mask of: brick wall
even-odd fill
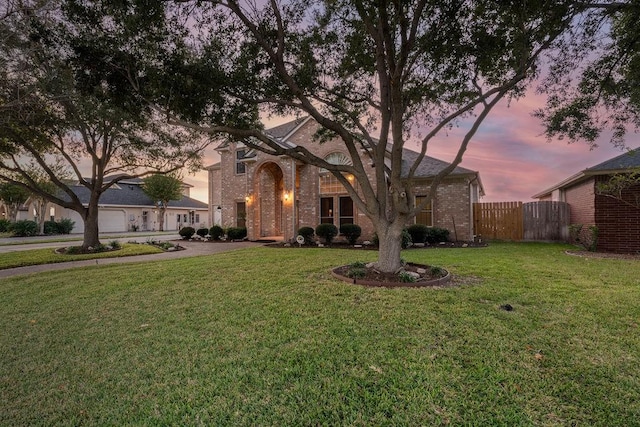
[[[436,198],[433,202],[433,225],[437,227],[448,229],[452,240],[469,241],[473,239],[471,204],[469,184],[468,178],[450,178],[439,185],[437,191]],[[414,191],[416,196],[427,195],[429,190],[428,184],[424,183],[417,186]]]
[[[594,192],[595,182],[595,178],[591,178],[566,189],[564,193],[565,200],[570,206],[570,224],[582,224],[583,228],[577,238],[588,245],[592,238],[588,227],[595,225],[595,196]]]
[[[595,225],[595,218],[594,214],[595,210],[594,179],[592,178],[565,190],[565,200],[570,206],[570,224],[576,224]]]
[[[637,203],[635,198],[640,197],[640,185],[638,185],[622,192],[622,197],[627,203],[607,196],[599,195],[595,197],[596,212],[595,217],[595,221],[599,231],[597,247],[599,251],[604,251],[622,253],[640,253],[640,208],[631,205]],[[598,181],[604,181],[609,177],[598,177]]]

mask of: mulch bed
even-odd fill
[[[448,271],[440,268],[432,268],[431,266],[411,263],[408,263],[403,266],[403,272],[410,272],[418,276],[415,282],[406,282],[402,281],[399,274],[381,272],[372,267],[367,267],[359,269],[365,273],[356,277],[349,277],[353,267],[349,265],[342,266],[335,268],[331,271],[333,276],[346,282],[360,285],[378,287],[431,287],[442,286],[446,284],[451,280],[451,276]]]

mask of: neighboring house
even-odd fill
[[[623,201],[605,195],[597,194],[597,183],[606,183],[614,174],[627,173],[635,168],[640,168],[640,149],[636,149],[586,169],[572,176],[552,187],[533,196],[540,200],[562,201],[568,203],[570,207],[570,224],[583,224],[583,234],[589,226],[596,226],[598,230],[597,250],[624,253],[635,253],[640,252],[640,208],[634,205],[640,196],[640,184],[625,190],[621,193]]]
[[[299,162],[287,156],[273,156],[248,148],[242,143],[228,141],[217,148],[222,161],[208,167],[210,215],[214,223],[226,227],[247,227],[248,239],[275,238],[290,241],[295,238],[300,227],[307,226],[315,228],[319,223],[332,223],[339,227],[343,224],[354,223],[362,226],[362,240],[370,240],[375,232],[372,223],[355,205],[344,188],[332,174],[325,170]],[[478,173],[458,166],[438,187],[437,196],[428,208],[418,214],[414,222],[450,229],[452,238],[470,241],[473,237],[472,205],[484,192]],[[352,164],[343,144],[338,140],[332,140],[319,144],[312,139],[319,125],[307,116],[267,130],[268,134],[285,147],[304,146],[318,156],[333,164]],[[448,163],[426,156],[417,170],[415,191],[418,204],[426,195],[433,176],[445,167]],[[418,153],[405,149],[403,164],[403,173],[407,172],[413,160],[417,158]],[[368,172],[371,179],[374,172],[372,166]]]
[[[159,224],[158,212],[153,201],[142,190],[142,179],[138,178],[120,181],[103,193],[100,198],[98,219],[100,232],[151,231],[158,230]],[[169,202],[165,215],[164,226],[164,231],[178,230],[185,226],[191,226],[195,228],[209,227],[208,204],[189,197],[190,184],[183,184],[183,195],[181,200]],[[84,231],[84,225],[80,216],[77,212],[50,203],[49,213],[50,220],[59,220],[63,218],[69,218],[75,222],[73,233],[80,233]],[[89,191],[82,185],[72,185],[71,189],[86,206],[89,199]],[[29,208],[28,213],[32,212],[33,208]],[[32,213],[28,219],[33,219]]]

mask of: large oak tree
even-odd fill
[[[432,199],[441,180],[460,163],[469,144],[496,104],[523,95],[535,82],[544,66],[551,65],[556,76],[568,73],[567,65],[574,56],[561,56],[562,51],[587,52],[591,43],[614,27],[603,25],[616,16],[613,2],[568,1],[517,1],[344,0],[184,1],[161,3],[166,8],[160,12],[157,2],[134,1],[119,3],[115,9],[105,10],[103,2],[66,1],[77,22],[105,22],[109,27],[81,36],[91,42],[77,57],[90,62],[100,57],[100,66],[124,76],[139,97],[161,111],[168,122],[244,141],[249,146],[270,154],[283,155],[329,170],[342,183],[360,210],[372,220],[380,241],[378,268],[391,272],[400,267],[401,230]],[[331,165],[305,147],[284,147],[263,132],[261,122],[263,116],[308,115],[321,125],[317,143],[327,138],[339,138],[350,155],[353,165]],[[455,125],[465,129],[460,140],[448,139],[458,150],[450,165],[435,177],[422,207],[414,205],[413,182],[415,173],[431,141]],[[404,145],[409,141],[420,143],[420,155],[405,173],[402,169]],[[113,44],[112,32],[131,35],[125,43]],[[365,170],[372,163],[376,176],[370,181]],[[356,177],[353,185],[344,177],[347,173]],[[626,6],[635,2],[615,2]]]
[[[120,180],[176,170],[183,167],[187,161],[197,166],[200,152],[207,143],[189,131],[169,126],[147,102],[136,96],[123,74],[103,64],[115,58],[102,56],[114,46],[125,45],[131,34],[119,31],[107,20],[87,22],[75,12],[72,4],[51,0],[46,8],[26,7],[27,0],[0,21],[0,79],[2,83],[0,90],[0,179],[25,188],[38,197],[78,212],[84,222],[84,248],[99,245],[98,210],[101,194]],[[126,19],[125,10],[104,4],[101,11],[105,17],[114,11],[118,19]],[[73,183],[83,187],[89,195],[87,204],[72,187]],[[98,46],[100,42],[109,43],[109,48]],[[162,31],[160,20],[156,31]],[[108,34],[109,40],[100,39]]]

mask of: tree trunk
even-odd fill
[[[44,224],[46,219],[45,214],[46,208],[48,204],[49,203],[45,200],[40,200],[37,202],[38,218],[39,234],[42,235],[44,234]]]
[[[96,203],[95,207],[90,205],[83,217],[84,221],[84,238],[82,247],[85,251],[90,247],[94,248],[100,244],[99,236],[98,217],[98,208]]]
[[[164,225],[165,209],[161,208],[159,210],[159,216],[158,220],[159,224],[159,231],[164,231]]]
[[[19,206],[13,203],[8,203],[10,204],[7,204],[9,212],[8,211],[10,223],[11,222],[16,222],[17,220],[17,216],[19,208]]]
[[[402,227],[395,224],[386,224],[377,227],[376,232],[378,236],[379,244],[379,249],[377,267],[380,271],[385,272],[394,273],[400,269],[402,265],[401,262]]]

